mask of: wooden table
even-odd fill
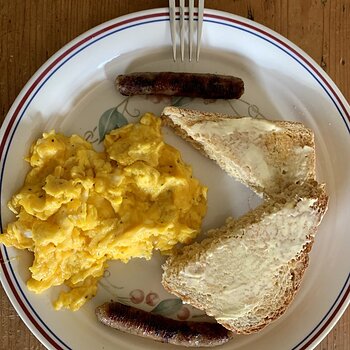
[[[143,0],[139,1],[97,0],[0,0],[0,116],[2,122],[12,103],[26,82],[48,58],[69,41],[90,28],[110,19],[132,12],[151,8],[167,6],[167,0]],[[350,100],[350,76],[349,72],[350,60],[350,0],[237,0],[233,1],[215,0],[206,0],[206,7],[231,12],[254,20],[284,35],[308,53],[315,61],[319,63],[335,82],[348,100]],[[4,292],[0,286],[0,350],[11,349],[45,349],[25,326],[13,308]],[[350,307],[348,309],[333,330],[316,349],[321,350],[350,350]]]

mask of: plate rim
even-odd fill
[[[5,165],[7,152],[3,153],[5,148],[12,141],[8,137],[15,123],[21,122],[18,117],[25,103],[29,100],[28,106],[39,90],[32,94],[39,83],[49,74],[65,63],[64,58],[86,43],[92,44],[100,34],[107,32],[112,28],[121,27],[129,23],[154,18],[158,21],[169,21],[169,13],[168,8],[156,8],[132,13],[112,19],[92,28],[75,38],[65,45],[46,61],[32,76],[22,89],[13,103],[4,120],[0,132],[0,158],[3,170]],[[205,9],[204,17],[205,21],[220,24],[229,23],[249,28],[251,34],[257,35],[251,31],[259,32],[261,38],[276,46],[295,59],[288,51],[289,50],[305,63],[303,64],[297,60],[320,84],[334,104],[342,118],[350,134],[350,106],[341,92],[329,76],[308,54],[288,39],[268,27],[237,15],[222,11],[209,9]],[[329,310],[317,326],[298,344],[292,350],[302,350],[315,347],[326,336],[340,318],[350,303],[350,272],[337,298]],[[0,253],[0,273],[0,280],[9,299],[19,315],[30,330],[47,349],[52,345],[56,349],[63,349],[56,344],[51,337],[44,332],[30,313],[26,313],[27,309],[20,297],[16,296],[18,292],[8,273],[3,253],[7,249],[1,246]],[[321,83],[309,69],[313,71],[332,93],[330,94]],[[61,340],[59,341],[68,349],[72,349]],[[269,37],[273,42],[264,38]],[[331,95],[337,100],[338,104],[333,99]],[[140,25],[148,23],[143,21]],[[347,118],[343,117],[343,112]]]

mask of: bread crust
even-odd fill
[[[300,287],[304,273],[308,266],[309,260],[309,253],[312,247],[318,224],[327,210],[328,198],[322,185],[318,185],[314,180],[307,185],[315,192],[310,194],[312,198],[316,199],[316,203],[310,208],[317,218],[317,224],[309,232],[305,239],[305,243],[301,252],[286,264],[282,269],[287,277],[293,282],[287,285],[283,297],[283,301],[276,309],[271,309],[268,315],[255,323],[243,328],[236,325],[235,321],[227,322],[222,322],[217,318],[218,323],[237,334],[250,334],[261,330],[278,318],[283,314],[291,303]],[[172,284],[172,278],[176,278],[177,268],[181,271],[180,263],[187,259],[196,259],[199,254],[205,254],[206,246],[210,240],[213,240],[220,235],[226,234],[219,231],[217,235],[207,239],[200,244],[196,243],[186,247],[176,255],[168,259],[163,266],[164,271],[162,281],[164,288],[169,292],[176,295],[184,301],[199,309],[207,311],[205,304],[199,302],[195,295],[189,293]],[[247,223],[253,223],[258,222],[265,213],[270,210],[265,202],[259,207],[243,216],[235,221],[233,220],[225,225],[228,231],[247,226]],[[209,316],[216,316],[208,312]],[[295,186],[296,190],[299,187]]]
[[[225,321],[221,321],[217,318],[218,322],[228,329],[238,334],[250,334],[261,330],[278,318],[284,313],[293,300],[300,287],[304,273],[308,266],[309,262],[309,253],[312,248],[317,227],[326,211],[328,204],[328,197],[324,189],[324,185],[318,184],[315,180],[315,166],[310,170],[309,175],[304,183],[289,184],[288,192],[295,194],[300,194],[300,198],[304,196],[315,199],[315,203],[309,208],[317,218],[317,224],[310,231],[305,239],[305,243],[300,253],[291,260],[287,262],[283,268],[283,272],[291,282],[287,285],[280,303],[263,318],[256,322],[242,327],[235,320]],[[211,159],[201,143],[193,138],[179,125],[175,124],[171,117],[171,113],[183,113],[186,123],[190,126],[198,122],[198,112],[201,120],[219,121],[226,118],[236,118],[225,114],[201,112],[191,110],[179,109],[175,107],[167,107],[162,114],[162,118],[163,124],[172,128],[175,133],[190,143],[204,155]],[[168,277],[169,274],[176,274],[173,268],[176,264],[181,270],[179,254],[169,258],[163,266],[164,274],[163,272],[162,284],[167,291],[181,298],[184,302],[207,312],[209,316],[214,316],[206,308],[205,303],[199,302],[196,296],[174,285]],[[312,131],[304,127],[301,123],[295,122],[275,121],[273,122],[287,130],[285,132],[295,138],[296,131],[298,134],[298,141],[301,146],[305,146],[314,147],[314,139]],[[231,224],[236,228],[239,226],[243,227],[253,221],[259,220],[266,210],[268,210],[267,203],[241,217]],[[285,188],[280,188],[278,193],[264,193],[266,197],[273,201],[279,202],[285,193]],[[201,249],[201,244],[195,243],[190,246],[186,246],[184,250],[188,249],[193,251],[190,254],[195,260]],[[214,240],[219,235],[223,235],[223,228],[218,228],[212,237],[206,240]],[[277,140],[271,139],[271,144]],[[217,163],[225,170],[226,170],[219,162]],[[263,192],[265,189],[258,189]],[[184,260],[189,257],[185,256]]]
[[[174,107],[166,107],[163,111],[161,117],[163,125],[172,128],[176,134],[191,144],[196,149],[200,151],[206,157],[215,161],[226,173],[254,191],[260,196],[269,197],[290,184],[294,179],[300,183],[310,179],[316,179],[315,150],[314,134],[311,129],[307,128],[301,122],[266,120],[280,129],[278,132],[266,132],[262,137],[259,146],[264,149],[265,159],[268,163],[268,165],[276,174],[273,181],[277,184],[270,182],[271,188],[265,187],[257,182],[259,175],[253,176],[242,167],[237,166],[234,162],[244,161],[232,153],[232,158],[230,161],[214,154],[208,148],[210,144],[217,145],[220,143],[219,149],[223,151],[228,150],[230,145],[222,143],[212,137],[200,141],[196,138],[192,136],[184,129],[193,127],[196,124],[210,121],[219,123],[224,120],[241,119],[241,117],[218,113],[212,113]],[[302,162],[306,160],[306,165],[300,173],[298,179],[293,176],[289,177],[289,173],[283,174],[284,168],[289,167],[294,168],[297,173],[298,161]],[[301,156],[294,154],[292,151],[297,149],[301,150],[307,147],[313,151],[308,153],[305,159]],[[174,122],[174,119],[181,120],[179,123]]]

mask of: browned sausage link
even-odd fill
[[[133,95],[159,95],[176,96],[199,97],[206,99],[238,99],[244,93],[244,84],[241,79],[233,76],[210,74],[188,73],[164,72],[154,73],[144,72],[119,75],[116,79],[116,87],[122,95],[130,96]]]
[[[157,341],[190,347],[210,347],[224,344],[232,338],[233,333],[217,323],[182,321],[174,320],[157,315],[129,306],[124,305],[116,302],[106,303],[96,308],[96,314],[99,321],[106,325],[124,332],[152,339]]]

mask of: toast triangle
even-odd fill
[[[315,179],[315,149],[314,136],[312,131],[299,122],[277,121],[247,117],[236,117],[215,113],[210,113],[174,107],[166,107],[162,113],[163,124],[172,127],[177,134],[189,142],[206,156],[215,161],[229,175],[235,178],[256,192],[260,197],[264,194],[269,196],[294,183],[300,184],[309,179]]]

